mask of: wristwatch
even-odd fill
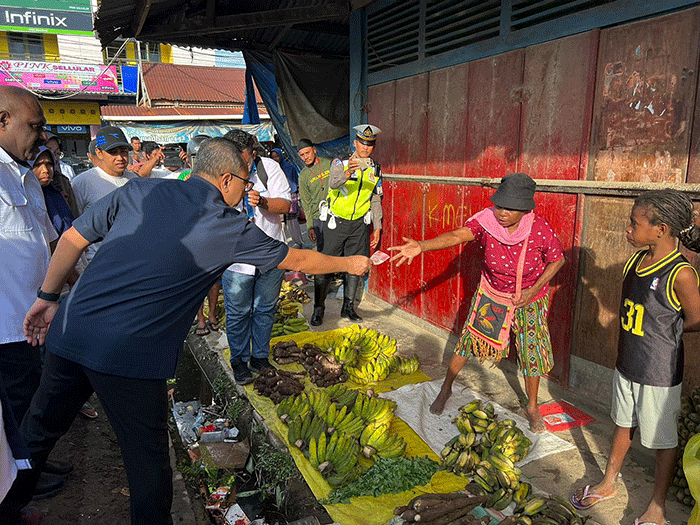
[[[51,302],[58,302],[60,298],[60,293],[49,293],[43,292],[40,287],[37,291],[37,297],[43,300]]]

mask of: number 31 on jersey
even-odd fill
[[[626,312],[621,319],[621,327],[626,331],[630,332],[635,335],[642,337],[645,335],[642,327],[644,312],[644,306],[640,304],[636,304],[629,299],[625,299],[623,303],[623,308],[626,308]]]

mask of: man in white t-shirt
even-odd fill
[[[256,372],[269,367],[269,345],[276,306],[284,273],[276,268],[262,273],[252,265],[234,264],[225,271],[222,278],[226,316],[226,333],[231,352],[231,364],[236,382],[242,385],[252,381],[251,371]],[[280,241],[285,241],[282,219],[291,207],[291,192],[287,179],[278,163],[268,158],[256,157],[253,151],[256,138],[242,130],[234,129],[223,136],[232,141],[250,168],[250,180],[244,202],[244,211],[265,234]]]
[[[75,177],[72,183],[80,214],[96,202],[116,189],[124,185],[130,180],[139,177],[135,174],[126,170],[129,153],[131,147],[124,134],[118,127],[107,126],[100,129],[95,138],[95,155],[93,160],[95,167],[88,170]],[[92,258],[98,249],[100,243],[96,243],[89,246],[86,252],[88,263]]]

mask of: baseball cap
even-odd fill
[[[130,150],[133,149],[120,128],[113,126],[106,126],[97,131],[95,138],[95,143],[96,147],[105,151],[118,147],[126,147]]]

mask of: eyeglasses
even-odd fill
[[[243,178],[239,176],[232,173],[231,174],[232,176],[244,182],[245,183],[245,187],[244,191],[248,192],[249,191],[253,188],[254,184],[253,182]]]

